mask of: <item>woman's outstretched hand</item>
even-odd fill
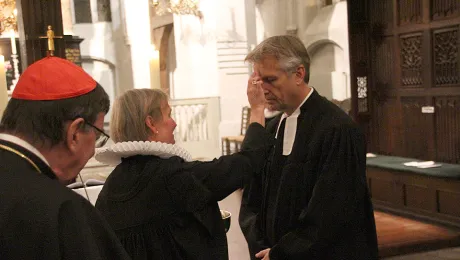
[[[250,123],[256,122],[265,127],[265,119],[264,112],[266,101],[263,90],[262,86],[263,82],[257,72],[254,72],[248,80],[247,91],[248,100],[250,104],[251,108],[251,112]]]

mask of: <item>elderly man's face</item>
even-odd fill
[[[254,63],[254,71],[257,72],[263,82],[263,88],[268,107],[271,110],[285,111],[290,108],[297,106],[295,96],[298,95],[298,87],[296,83],[296,78],[295,73],[283,71],[275,57],[266,57],[258,63]]]

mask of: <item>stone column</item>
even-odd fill
[[[71,8],[71,0],[61,0],[62,19],[63,21],[63,30],[65,35],[73,35],[73,22]]]
[[[248,52],[252,51],[252,50],[257,44],[257,39],[256,18],[256,5],[255,0],[244,0],[245,4],[246,32]],[[248,71],[249,75],[252,74],[252,66],[249,62],[248,65]]]
[[[296,8],[298,5],[296,0],[287,0],[287,4],[286,2],[287,8],[286,7],[287,13],[287,20],[286,33],[290,35],[297,35],[297,23]]]

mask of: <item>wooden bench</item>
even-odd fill
[[[404,165],[405,162],[420,161],[415,159],[389,156],[378,156],[374,158],[367,158],[367,178],[370,191],[375,208],[398,214],[439,224],[460,228],[460,165],[448,164],[442,163],[442,167],[422,169]]]

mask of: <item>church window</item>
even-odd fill
[[[92,19],[91,10],[90,0],[74,0],[75,21],[75,23],[92,23]]]
[[[110,0],[97,0],[97,4],[98,20],[100,22],[111,22],[112,19],[111,14]]]

